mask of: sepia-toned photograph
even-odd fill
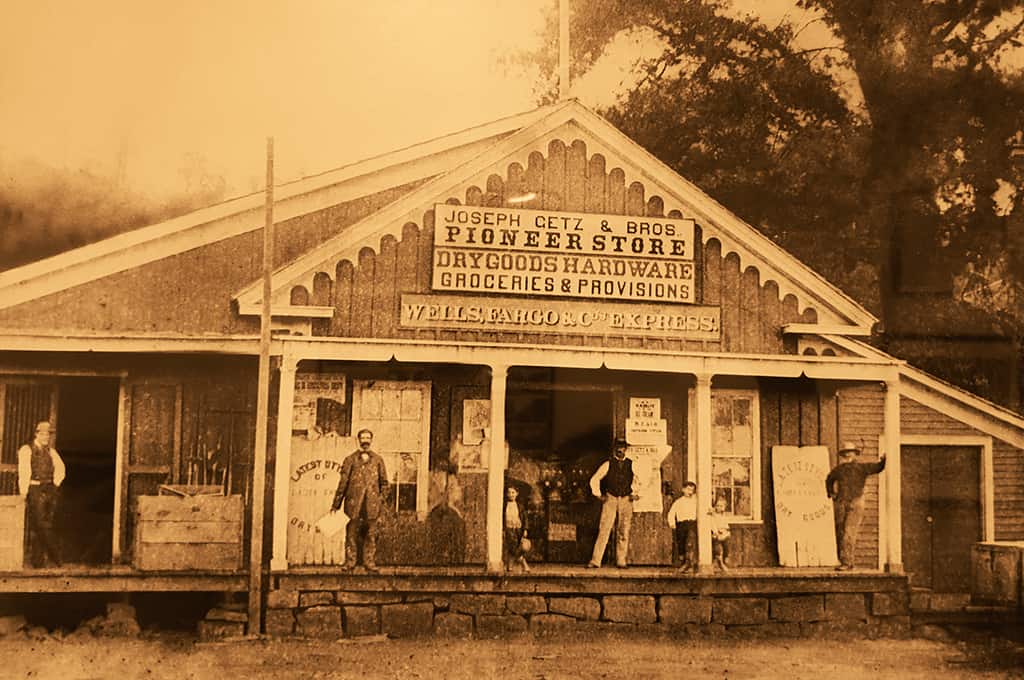
[[[1024,0],[311,0],[307,2],[43,0],[6,6],[0,24],[0,616],[0,674],[28,678],[625,678],[1024,678]]]

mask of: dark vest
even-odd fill
[[[620,461],[613,456],[609,461],[609,467],[608,472],[602,481],[603,490],[607,493],[619,497],[630,496],[632,492],[632,483],[633,479],[632,462],[628,457]]]
[[[30,446],[32,451],[31,460],[31,480],[46,483],[52,483],[54,476],[54,467],[50,452],[49,446],[40,447],[33,443]]]

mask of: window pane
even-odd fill
[[[735,398],[732,403],[733,409],[733,424],[740,426],[749,426],[751,422],[751,400],[747,398]]]
[[[751,491],[749,487],[736,487],[734,490],[735,497],[734,514],[741,516],[751,516]]]
[[[732,403],[729,398],[720,396],[713,399],[714,413],[714,425],[728,428],[733,424],[732,415]]]
[[[712,447],[713,455],[730,455],[733,451],[733,433],[730,426],[719,426],[715,425],[712,430]]]
[[[395,420],[399,419],[401,411],[401,391],[388,389],[389,390],[382,390],[382,418]]]
[[[375,419],[380,417],[381,409],[381,391],[372,389],[364,389],[361,394],[362,402],[360,412],[361,417],[369,419]]]
[[[751,459],[737,459],[730,459],[733,480],[733,484],[737,486],[749,486],[750,482],[750,475]]]
[[[732,452],[737,455],[750,457],[753,452],[753,429],[748,425],[740,426],[738,425],[734,427],[732,434],[733,438],[733,445]]]
[[[718,459],[712,461],[712,467],[713,485],[715,488],[724,487],[731,487],[733,483],[732,468],[729,459]]]

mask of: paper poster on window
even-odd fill
[[[321,433],[334,432],[340,434],[346,433],[346,375],[341,373],[300,372],[296,374],[293,407],[292,430],[311,431],[316,430]]]
[[[628,458],[632,460],[634,473],[637,477],[639,498],[634,503],[634,512],[663,512],[662,487],[662,474],[661,465],[670,452],[672,447],[667,445],[635,446],[631,445],[627,449],[626,454]]]
[[[490,400],[480,399],[464,399],[463,405],[462,440],[463,444],[472,446],[482,444],[491,425],[491,417]]]
[[[779,558],[780,566],[833,566],[838,564],[833,508],[826,494],[825,481],[830,469],[828,450],[823,446],[798,447],[788,446],[775,446],[771,449]]]

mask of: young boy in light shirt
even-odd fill
[[[695,570],[697,566],[696,553],[697,538],[696,533],[696,515],[697,511],[696,484],[690,480],[683,485],[682,495],[675,500],[670,508],[667,519],[668,525],[675,533],[677,548],[681,558],[680,572]]]
[[[729,549],[730,526],[729,517],[725,514],[727,509],[727,499],[720,495],[716,500],[713,512],[709,513],[712,537],[712,554],[715,568],[724,572],[728,570],[726,561],[728,557]]]

